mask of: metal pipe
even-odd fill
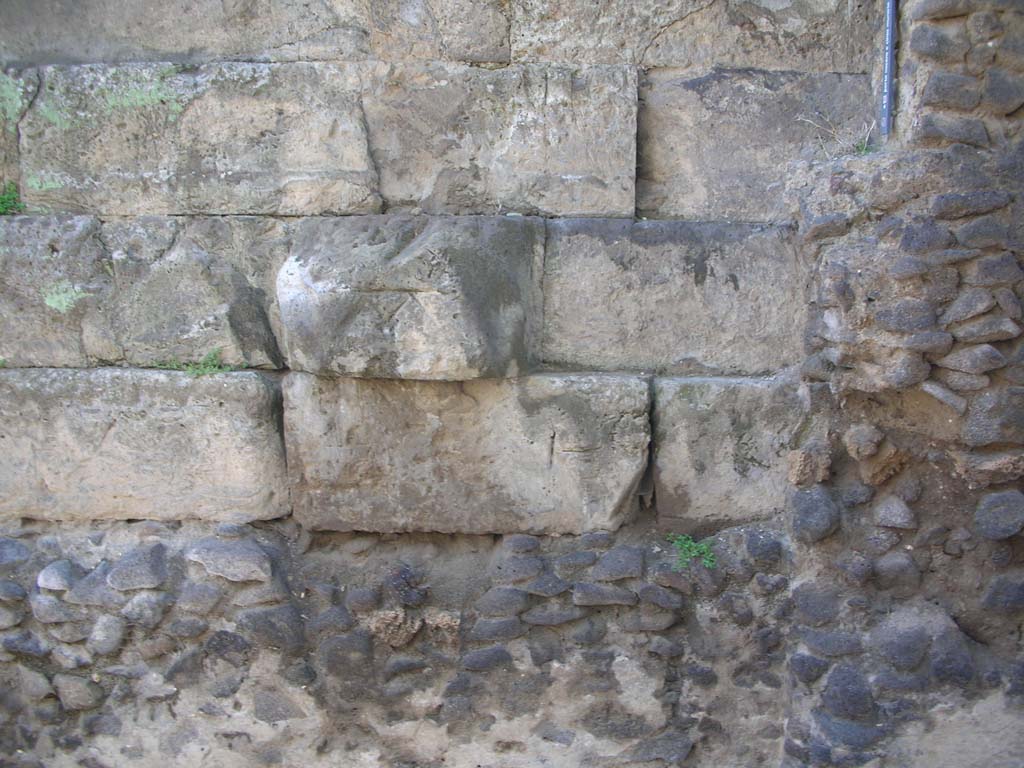
[[[880,132],[883,139],[887,140],[892,132],[893,92],[895,61],[895,53],[897,18],[897,0],[886,0],[885,13],[885,33],[882,96],[880,115]]]

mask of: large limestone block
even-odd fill
[[[183,373],[110,368],[81,371],[42,368],[0,371],[0,482],[0,519],[27,518],[62,520],[195,518],[237,522],[278,517],[288,512],[285,462],[280,430],[280,395],[277,385],[261,374],[246,372],[216,375],[195,379]]]
[[[647,381],[638,377],[601,375],[571,376],[540,375],[513,380],[479,380],[464,382],[417,382],[319,378],[303,373],[290,373],[285,380],[285,430],[295,518],[306,527],[326,530],[569,533],[616,528],[637,510],[639,484],[644,472],[649,441]]]
[[[746,221],[789,220],[791,214],[781,206],[788,165],[795,160],[848,153],[871,125],[873,100],[868,76],[827,73],[809,74],[747,70],[716,70],[699,78],[679,69],[649,71],[641,86],[638,140],[640,149],[637,182],[637,208],[642,215],[658,218],[728,219]]]
[[[191,69],[167,65],[53,67],[44,69],[41,91],[19,126],[24,199],[40,208],[104,214],[266,213],[287,215],[368,213],[378,211],[377,178],[368,150],[365,123],[359,100],[360,76],[354,65],[302,64],[237,64],[208,65]]]
[[[579,63],[625,63],[651,67],[681,67],[703,69],[719,66],[807,71],[870,72],[874,53],[873,36],[878,24],[879,3],[855,3],[844,0],[797,0],[783,3],[770,0],[633,0],[513,0],[512,56],[515,61],[571,61]]]
[[[578,219],[549,221],[544,273],[543,362],[554,367],[611,370],[634,369],[674,373],[712,372],[759,373],[795,364],[803,360],[802,336],[806,312],[805,292],[811,268],[801,260],[786,228],[763,225],[619,220]]]
[[[720,528],[774,516],[785,508],[787,487],[787,454],[808,422],[809,403],[800,393],[795,382],[784,376],[763,379],[705,377],[695,378],[656,378],[654,385],[654,466],[655,502],[660,525],[676,531],[703,534]]]
[[[5,320],[0,327],[0,358],[10,367],[78,367],[114,363],[150,366],[172,361],[196,361],[219,349],[224,364],[277,368],[283,363],[272,327],[274,275],[287,254],[287,225],[278,219],[250,217],[146,217],[101,222],[90,216],[21,216],[0,218],[0,314]]]
[[[0,61],[42,63],[141,61],[149,60],[202,62],[221,58],[269,61],[394,59],[403,58],[454,60],[484,63],[508,62],[508,14],[501,0],[300,0],[147,0],[4,0],[4,25],[0,32]]]
[[[391,210],[419,208],[428,213],[494,214],[507,211],[558,216],[634,214],[634,185],[636,150],[636,73],[632,67],[604,66],[579,68],[565,65],[516,65],[496,70],[450,64],[380,65],[376,68],[364,100],[374,157],[380,172],[381,192]]]
[[[281,313],[284,343],[290,369],[323,374],[457,381],[475,378],[515,376],[527,369],[534,326],[540,309],[539,280],[543,258],[544,234],[542,221],[523,217],[436,217],[399,215],[307,219],[298,228],[290,255],[277,276],[277,298]]]

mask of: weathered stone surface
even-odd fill
[[[823,485],[817,485],[811,488],[794,491],[791,501],[793,534],[797,539],[806,543],[815,543],[831,535],[838,528],[840,521],[840,509]]]
[[[288,511],[283,450],[278,430],[279,396],[274,383],[256,373],[233,373],[193,379],[183,373],[121,369],[78,371],[51,369],[0,370],[0,427],[5,445],[0,455],[0,484],[6,489],[0,501],[0,518],[26,517],[56,520],[145,518],[164,519],[200,518],[239,521],[278,517]]]
[[[19,126],[24,199],[37,208],[109,214],[196,213],[268,213],[279,214],[370,213],[379,209],[376,172],[368,150],[366,122],[359,101],[360,73],[351,66],[301,63],[277,65],[224,63],[188,69],[165,65],[88,66],[45,69],[40,95]]]
[[[230,581],[268,581],[271,576],[271,564],[270,559],[257,543],[249,539],[225,540],[209,538],[200,541],[193,545],[186,554],[187,559],[201,564],[209,574],[220,576]]]
[[[18,124],[30,104],[38,86],[38,76],[34,70],[20,72],[12,70],[7,72],[0,70],[0,191],[6,190],[8,183],[17,183],[19,177],[18,158]]]
[[[594,63],[625,63],[653,67],[758,67],[783,70],[818,70],[842,72],[865,72],[871,69],[872,33],[877,20],[875,7],[848,6],[834,0],[805,0],[784,5],[770,3],[714,2],[707,0],[642,0],[629,4],[580,0],[513,0],[512,56],[516,60],[568,61]]]
[[[453,532],[577,532],[615,528],[634,513],[649,440],[647,383],[640,378],[619,376],[536,376],[515,380],[483,380],[461,383],[387,382],[352,379],[325,380],[294,372],[285,379],[285,430],[296,519],[314,529],[399,531],[426,530]]]
[[[974,518],[974,529],[987,539],[998,540],[1006,539],[1019,533],[1024,527],[1024,494],[1017,490],[1010,490],[985,495],[976,508]]]
[[[495,70],[447,64],[378,66],[363,99],[373,156],[380,173],[380,189],[390,211],[418,208],[428,213],[502,213],[509,210],[526,214],[630,216],[634,213],[636,74],[632,67],[600,66],[581,68],[564,65],[517,65]]]
[[[963,427],[963,440],[970,446],[975,447],[1005,442],[1019,444],[1024,444],[1024,386],[1011,386],[1006,388],[988,390],[975,397],[972,402]]]
[[[11,366],[85,366],[114,362],[153,366],[165,361],[197,361],[217,349],[226,365],[278,367],[282,361],[272,329],[274,271],[286,255],[286,225],[275,219],[246,217],[204,217],[188,220],[166,217],[146,217],[102,223],[88,216],[22,216],[0,218],[0,270],[19,279],[0,282],[0,311],[7,320],[0,331],[0,356]]]
[[[703,533],[715,528],[771,517],[785,509],[787,482],[786,455],[806,416],[805,405],[792,382],[783,377],[768,379],[707,378],[658,378],[654,385],[655,493],[659,522],[678,531]]]
[[[538,220],[520,217],[474,217],[374,216],[308,219],[298,227],[290,256],[277,275],[277,298],[281,313],[284,345],[290,368],[319,374],[458,381],[481,377],[513,377],[528,369],[531,344],[540,305],[538,279],[543,258],[544,228]]]
[[[653,70],[642,82],[638,134],[637,208],[640,214],[656,218],[678,217],[717,220],[763,221],[790,218],[780,206],[788,162],[817,153],[821,144],[838,153],[861,137],[870,121],[870,82],[867,76],[721,69],[697,78],[682,70]]]
[[[123,3],[118,0],[79,0],[70,4],[56,0],[12,0],[4,5],[6,34],[0,35],[0,62],[55,63],[76,62],[165,60],[197,62],[218,59],[287,61],[294,60],[356,60],[382,58],[450,59],[486,63],[508,62],[508,14],[504,3],[495,1],[436,0],[410,5],[399,0],[375,0],[371,3],[354,0],[315,0],[308,2],[225,3],[220,0],[172,0],[160,3]]]
[[[810,267],[802,262],[785,228],[741,224],[579,219],[549,221],[544,266],[544,316],[542,360],[553,367],[611,370],[638,369],[669,373],[718,372],[735,374],[771,371],[803,360],[804,293]]]

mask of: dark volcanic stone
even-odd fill
[[[855,749],[864,749],[876,743],[886,735],[886,729],[878,724],[857,722],[835,717],[823,710],[814,710],[813,715],[815,720],[827,738],[834,743]]]
[[[676,592],[654,584],[646,584],[637,589],[637,594],[641,601],[655,605],[666,610],[681,610],[684,604],[684,600],[682,596]]]
[[[1001,492],[988,494],[981,501],[975,511],[974,520],[975,530],[983,537],[994,540],[1000,540],[1010,538],[1024,529],[1024,494],[1017,490],[1009,490]]]
[[[637,604],[637,595],[630,590],[610,585],[586,583],[576,583],[573,589],[573,604],[580,606],[631,605]]]
[[[844,663],[835,667],[828,676],[822,696],[822,703],[826,710],[837,717],[854,720],[871,718],[875,715],[876,705],[869,683],[863,673],[856,667],[850,664]]]
[[[507,618],[484,618],[478,619],[469,635],[469,640],[478,642],[482,641],[489,642],[510,640],[522,636],[530,628],[514,616]]]
[[[808,654],[800,653],[796,653],[790,658],[789,663],[792,672],[797,679],[806,684],[812,683],[819,679],[829,667],[830,663],[826,660]]]
[[[569,583],[551,573],[544,573],[523,586],[523,590],[530,594],[542,597],[554,597],[567,591],[573,586]]]
[[[746,532],[745,539],[745,545],[748,555],[761,566],[774,564],[781,560],[783,553],[783,545],[778,534],[773,531],[762,529],[751,529]]]
[[[969,685],[974,679],[976,672],[974,661],[963,635],[958,631],[951,628],[936,637],[933,641],[929,658],[929,662],[932,673],[937,681],[961,687]]]
[[[481,614],[487,616],[512,616],[524,612],[529,606],[530,599],[528,593],[520,589],[503,586],[499,586],[490,588],[475,604],[476,610]]]
[[[317,659],[327,674],[342,677],[363,677],[372,675],[371,663],[373,656],[373,636],[365,629],[357,629],[351,632],[331,636],[322,641],[317,649]]]
[[[982,599],[982,605],[989,610],[1006,613],[1024,610],[1024,569],[1017,569],[997,575],[992,578]]]
[[[643,551],[639,548],[623,546],[617,546],[605,553],[591,570],[591,577],[596,581],[614,581],[629,578],[642,578],[644,560]]]
[[[538,538],[532,535],[520,534],[506,535],[502,540],[502,546],[510,551],[521,554],[534,551],[539,548],[540,542]]]
[[[484,671],[512,665],[512,658],[509,652],[502,646],[492,646],[492,647],[471,651],[462,657],[462,667],[471,671]]]
[[[543,626],[556,626],[574,621],[587,615],[587,609],[579,606],[564,606],[556,604],[543,604],[534,607],[522,614],[521,619],[529,624]]]
[[[930,635],[923,626],[904,626],[886,623],[880,626],[871,633],[871,643],[883,658],[895,668],[906,671],[915,668],[925,656],[930,644]]]
[[[502,559],[494,566],[493,575],[494,582],[505,584],[523,582],[534,578],[543,571],[544,563],[541,558],[534,556],[524,556],[512,555]]]
[[[0,568],[5,569],[13,568],[27,561],[31,554],[29,549],[21,542],[11,538],[4,537],[0,539]]]
[[[597,553],[587,550],[568,553],[557,558],[553,562],[553,567],[555,572],[559,577],[566,578],[572,576],[581,569],[594,564],[597,559]]]
[[[833,620],[838,616],[840,607],[838,591],[834,587],[809,582],[797,586],[793,591],[793,598],[798,617],[805,623],[814,626],[819,626]]]
[[[112,566],[106,577],[109,586],[120,591],[140,589],[153,589],[161,586],[167,577],[166,556],[166,547],[161,542],[137,547],[127,553]]]
[[[240,628],[251,635],[256,645],[279,649],[287,653],[298,653],[304,645],[304,626],[302,618],[297,609],[291,605],[282,605],[277,607],[253,609],[238,613],[237,621]]]
[[[831,657],[848,655],[860,653],[863,649],[859,635],[841,631],[826,631],[807,628],[801,628],[800,633],[804,643],[814,652],[818,654]]]
[[[792,498],[792,523],[794,536],[803,542],[812,543],[822,540],[832,534],[838,527],[840,519],[840,510],[828,493],[824,486],[818,485],[809,489],[796,491]]]

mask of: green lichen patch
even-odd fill
[[[73,309],[77,302],[90,294],[76,287],[65,279],[53,285],[43,293],[44,302],[47,306],[62,314],[64,314]]]
[[[33,191],[47,191],[61,189],[64,185],[61,181],[50,174],[46,173],[33,173],[28,176],[25,183],[28,188]]]
[[[102,89],[99,95],[107,111],[146,109],[152,107],[163,107],[173,116],[180,114],[184,108],[182,102],[183,94],[177,92],[167,80],[178,72],[174,67],[166,67],[151,75],[140,72],[124,72],[127,76]]]
[[[0,72],[0,117],[3,121],[5,129],[14,131],[22,113],[25,102],[23,95],[23,86],[21,81],[4,73]]]

